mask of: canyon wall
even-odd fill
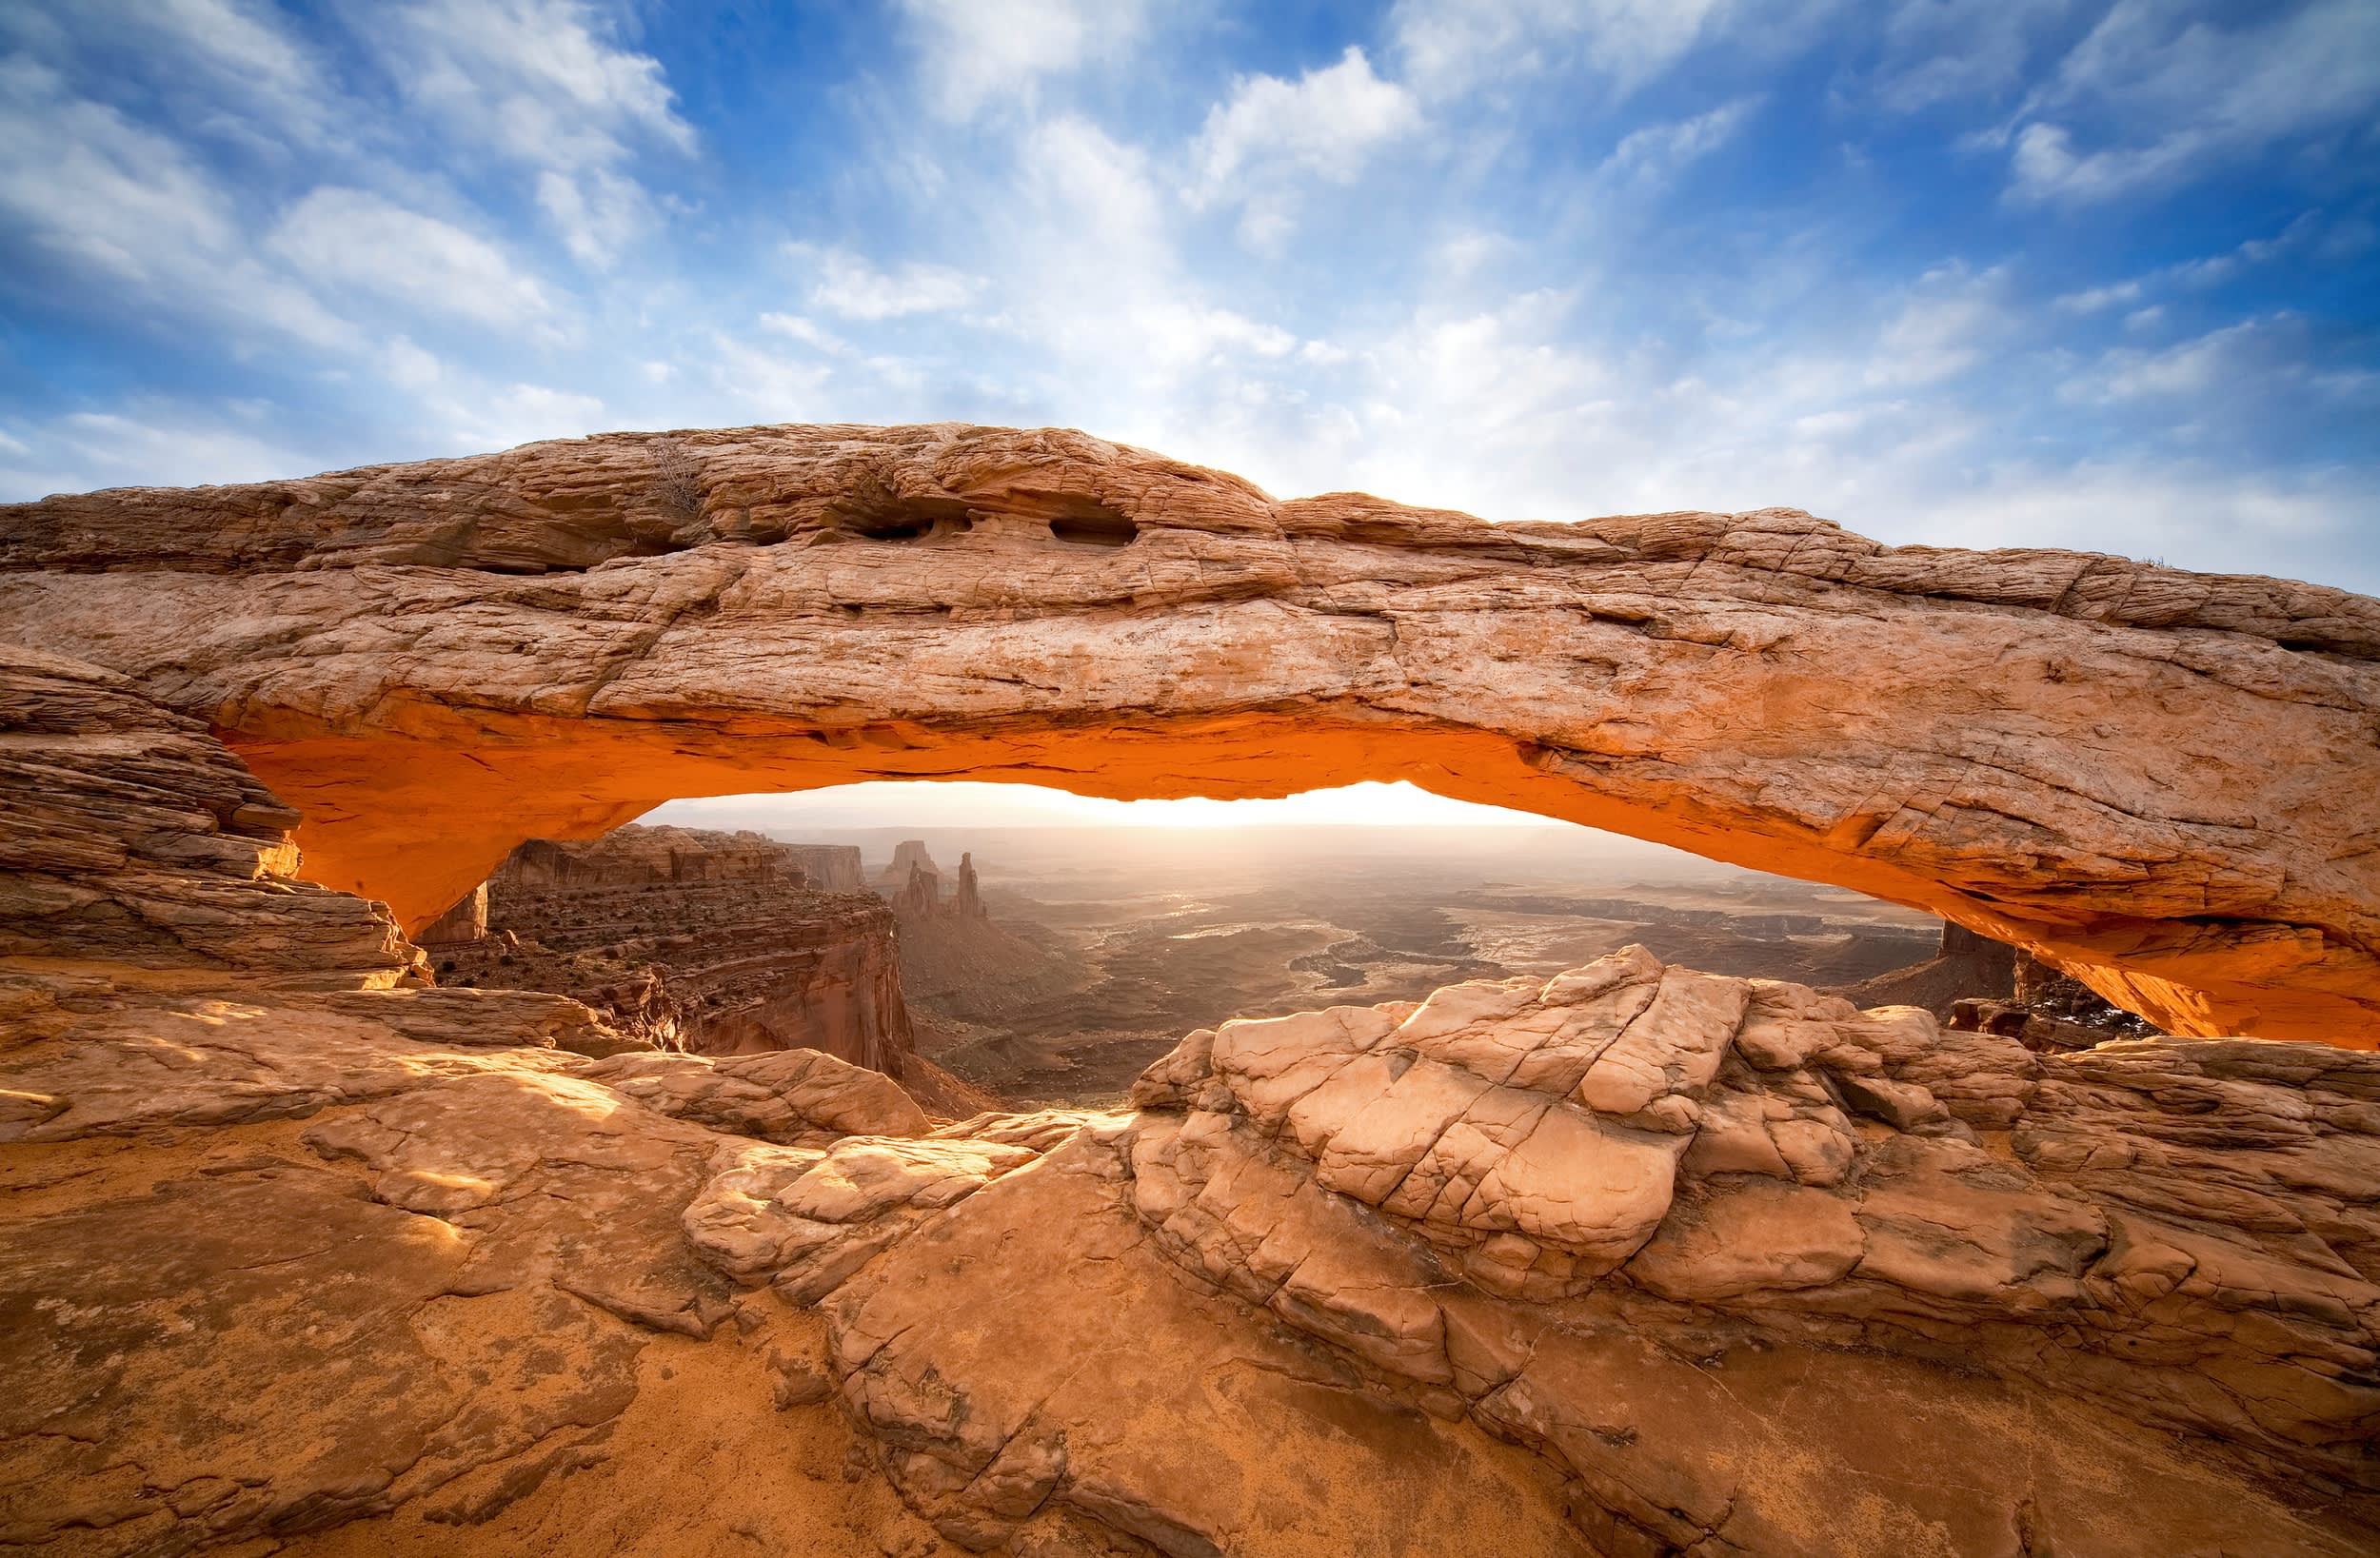
[[[486,882],[486,937],[436,949],[441,981],[552,990],[585,1001],[624,1032],[700,1054],[731,1055],[808,1047],[900,1078],[912,1061],[911,1024],[902,999],[893,916],[873,894],[816,891],[808,882],[803,851],[760,835],[627,825],[595,841],[526,841]]]
[[[788,844],[784,846],[795,865],[802,870],[813,887],[834,893],[857,893],[868,891],[861,852],[857,845]]]
[[[1348,493],[1279,502],[1241,480],[1075,433],[938,425],[623,434],[248,486],[121,490],[0,507],[0,611],[18,636],[114,669],[214,729],[293,807],[315,879],[389,902],[407,926],[427,924],[526,838],[594,837],[667,798],[906,778],[1012,779],[1111,796],[1262,796],[1375,779],[1566,818],[1923,908],[2041,957],[2169,1031],[2380,1043],[2380,602],[2309,583],[2186,572],[2073,551],[1887,547],[1790,508],[1497,524]]]

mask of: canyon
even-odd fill
[[[844,880],[858,876],[858,851],[800,850],[762,837],[629,825],[592,842],[532,840],[522,845],[474,895],[485,894],[478,934],[446,940],[426,936],[442,983],[533,988],[569,995],[598,1011],[617,1029],[668,1048],[721,1055],[811,1047],[897,1077],[911,1049],[908,1015],[902,999],[892,915],[873,894],[817,890],[803,861],[832,854]]]
[[[51,1555],[664,1552],[1121,1554],[2358,1554],[2380,1536],[2380,1059],[2372,1028],[2378,604],[2338,592],[2062,554],[1886,550],[1791,510],[1506,526],[1347,495],[1278,503],[1242,482],[1075,434],[933,426],[626,435],[255,487],[96,494],[0,510],[0,1550]],[[740,917],[822,902],[964,937],[1005,936],[1000,886],[910,870],[867,904],[767,838],[612,828],[668,798],[930,773],[1022,776],[1108,794],[1260,794],[1376,776],[1626,831],[1890,900],[1909,963],[1990,958],[1922,911],[2016,949],[2175,1034],[2069,1049],[1937,1020],[1930,974],[1876,1002],[1550,933],[1553,918],[1637,925],[1626,894],[1485,885],[1440,911],[1510,957],[1407,996],[1376,988],[1395,960],[1325,938],[1304,1009],[1199,1024],[1102,1108],[967,1109],[821,1048],[750,1048],[795,1035],[733,970]],[[719,972],[663,1024],[603,959],[683,933]],[[1732,921],[1851,948],[1850,911],[1774,899],[1670,921],[1723,951]],[[488,983],[534,943],[577,995]],[[676,1051],[701,1012],[728,1015],[719,1055]]]
[[[1939,948],[1942,922],[1847,893],[1639,851],[1617,862],[1592,834],[1514,826],[1422,830],[1377,827],[1148,829],[987,828],[951,825],[933,831],[931,859],[975,846],[985,920],[902,922],[902,975],[921,1049],[974,1083],[1013,1099],[1082,1106],[1121,1104],[1139,1072],[1196,1028],[1337,1004],[1423,998],[1440,986],[1477,978],[1551,976],[1635,942],[1698,969],[1832,985],[1910,966]],[[2011,978],[1962,969],[1951,996],[2010,997]],[[847,833],[879,859],[892,838]]]

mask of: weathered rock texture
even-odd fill
[[[258,986],[350,990],[419,981],[420,957],[381,907],[293,878],[300,856],[288,836],[299,816],[275,799],[195,721],[156,707],[114,673],[20,647],[0,645],[0,967],[73,971],[86,962],[103,965],[108,978],[163,988],[207,982],[230,970]]]
[[[668,1047],[722,1055],[809,1047],[900,1078],[912,1056],[912,1030],[902,994],[893,916],[875,895],[818,892],[809,885],[798,850],[759,835],[629,825],[591,842],[531,840],[522,845],[486,884],[487,937],[437,949],[441,982],[550,990],[585,1001],[623,1031]]]
[[[868,891],[860,848],[854,845],[788,844],[783,846],[813,887],[828,892],[857,893]]]
[[[210,1551],[338,1558],[397,1553],[748,1552],[1305,1558],[1316,1552],[1584,1554],[2356,1554],[2379,1539],[2380,1057],[2311,1045],[2161,1039],[2053,1056],[1779,983],[1693,974],[1633,948],[1552,979],[1453,986],[1418,1005],[1344,1008],[1195,1033],[1141,1081],[1135,1112],[987,1114],[939,1129],[885,1077],[820,1054],[584,1055],[555,1046],[601,1024],[554,995],[390,985],[410,963],[371,905],[235,868],[288,856],[272,804],[209,738],[88,666],[12,660],[10,745],[77,831],[71,867],[6,914],[0,1013],[0,1550],[66,1558]],[[215,937],[132,936],[127,921],[213,893]],[[266,985],[248,961],[277,934],[310,959],[304,988]]]
[[[527,837],[592,837],[666,797],[920,776],[1025,779],[1110,796],[1259,796],[1376,778],[1593,824],[1926,908],[2048,959],[2172,1032],[2300,1037],[2368,1048],[2380,1038],[2379,602],[2312,584],[2193,574],[2077,552],[1886,548],[1792,509],[1497,525],[1348,493],[1278,502],[1241,481],[1081,435],[944,426],[780,427],[607,437],[251,486],[105,492],[0,509],[0,610],[18,637],[116,669],[213,726],[306,820],[298,835],[318,880],[388,900],[407,925],[426,924]]]
[[[1832,990],[1860,1008],[1887,1005],[1912,1005],[1925,1008],[1938,1018],[1948,1019],[1954,1003],[1964,998],[2008,999],[2013,989],[2017,953],[2013,947],[1986,938],[1954,923],[1945,922],[1937,955],[1930,959]]]

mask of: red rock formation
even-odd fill
[[[946,899],[942,895],[942,875],[922,840],[905,840],[899,845],[890,863],[879,878],[880,891],[889,897],[904,928],[934,919],[983,919],[985,916],[971,853],[962,853],[954,894]]]
[[[208,734],[89,667],[0,659],[0,784],[51,827],[3,835],[15,869],[0,900],[0,1544],[94,1558],[209,1550],[339,1558],[362,1552],[879,1552],[1410,1554],[1735,1553],[1759,1558],[1900,1558],[1911,1551],[2353,1558],[2380,1532],[2380,1055],[2254,1041],[2143,1040],[2054,1056],[1777,982],[1695,974],[1631,948],[1557,977],[1452,986],[1423,1002],[1344,1008],[1195,1032],[1141,1080],[1130,1112],[994,1114],[939,1128],[886,1080],[821,1055],[579,1056],[554,1045],[593,1026],[585,1008],[554,995],[386,985],[412,963],[378,907],[283,879],[282,811]]]
[[[803,873],[812,886],[823,891],[842,893],[858,893],[868,891],[860,848],[854,845],[785,844],[787,855]]]
[[[752,830],[726,833],[661,826],[623,827],[594,841],[528,840],[519,847],[489,880],[489,891],[515,898],[548,891],[704,882],[728,882],[798,888],[809,883],[792,849]]]
[[[892,858],[877,879],[878,886],[888,897],[894,897],[908,888],[921,873],[934,883],[934,897],[939,900],[940,868],[933,860],[923,840],[911,839],[899,842]]]
[[[2005,997],[2013,989],[2018,955],[2014,949],[1946,920],[1935,957],[1832,990],[1861,1009],[1891,1005],[1922,1006],[1939,1019],[1948,1020],[1954,1004],[1961,999]]]
[[[484,881],[433,922],[416,934],[413,939],[418,945],[427,948],[475,943],[488,934],[488,886]]]
[[[159,708],[117,674],[33,650],[0,643],[0,963],[39,967],[105,964],[108,981],[169,989],[231,977],[259,987],[351,991],[419,981],[420,957],[383,907],[295,878],[301,856],[288,835],[299,815],[279,801],[195,721]]]
[[[892,897],[891,905],[896,917],[904,923],[925,920],[935,917],[940,911],[938,876],[921,864],[912,864],[904,880]]]
[[[902,994],[892,916],[873,895],[823,893],[807,887],[797,850],[759,835],[630,825],[594,841],[530,840],[487,881],[489,941],[441,951],[441,979],[556,991],[587,1003],[624,1031],[700,1054],[737,1055],[792,1048],[815,1049],[900,1078],[912,1063],[912,1034]]]
[[[948,911],[952,917],[963,919],[982,919],[987,917],[981,897],[977,875],[973,866],[971,853],[962,853],[959,870],[958,884]]]
[[[426,924],[527,837],[594,837],[666,798],[889,778],[1017,779],[1111,796],[1259,796],[1381,778],[1618,831],[1921,907],[2045,958],[2171,1031],[2380,1043],[2380,802],[2370,733],[2380,703],[2380,602],[2310,584],[2200,575],[2072,552],[1886,548],[1792,509],[1497,525],[1347,493],[1279,503],[1243,482],[1076,434],[940,425],[621,435],[244,487],[114,491],[0,509],[0,609],[20,636],[119,670],[215,728],[301,813],[310,872]]]

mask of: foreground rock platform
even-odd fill
[[[1350,493],[1279,502],[1241,480],[1075,433],[936,425],[624,434],[249,486],[108,492],[0,507],[0,617],[13,637],[109,668],[214,730],[290,806],[312,880],[389,903],[408,929],[427,924],[528,837],[590,838],[668,798],[894,778],[1016,779],[1109,796],[1260,796],[1376,778],[1591,824],[1918,906],[2032,952],[2171,1033],[2380,1043],[2380,602],[2315,585],[2180,571],[2077,552],[1888,548],[1787,508],[1501,525]]]
[[[1455,985],[1421,1002],[1336,1009],[1195,1032],[1141,1078],[1129,1109],[934,1119],[885,1077],[815,1051],[714,1057],[624,1050],[586,1008],[546,994],[431,988],[378,907],[288,879],[285,814],[208,736],[96,668],[26,655],[6,661],[13,757],[75,832],[72,858],[19,865],[0,930],[0,1551],[70,1558],[558,1552],[1100,1555],[1514,1554],[2360,1554],[2380,1544],[2380,1056],[2317,1045],[2166,1038],[2054,1055],[1780,982],[1700,975],[1629,949],[1551,979]],[[257,977],[272,946],[304,949],[302,979]]]

